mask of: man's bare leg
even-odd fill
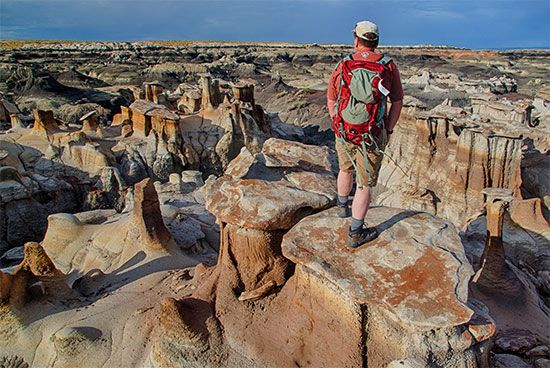
[[[338,212],[338,216],[341,218],[348,218],[351,214],[348,197],[351,192],[353,185],[353,173],[340,170],[338,175],[337,182],[337,192],[338,196],[337,200]]]
[[[365,186],[361,189],[357,186],[355,194],[352,204],[352,217],[363,222],[365,218],[370,205],[371,195],[370,187]]]
[[[344,196],[348,197],[351,192],[353,185],[353,173],[351,172],[347,172],[340,170],[337,179],[337,190],[338,196]]]

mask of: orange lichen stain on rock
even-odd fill
[[[375,299],[386,300],[390,305],[397,306],[404,301],[407,308],[420,308],[426,316],[440,314],[442,310],[447,310],[458,319],[467,321],[471,316],[472,312],[465,306],[456,302],[455,289],[455,281],[447,276],[446,261],[437,249],[426,247],[422,256],[413,264],[398,271],[381,267],[375,264],[371,265],[381,282],[391,286],[391,297],[386,292],[386,288],[375,288]],[[409,298],[415,294],[417,298]],[[365,288],[370,285],[363,284]]]

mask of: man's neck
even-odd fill
[[[358,52],[375,52],[376,49],[375,48],[363,47],[359,47],[355,48],[355,51]]]

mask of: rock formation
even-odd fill
[[[547,328],[548,314],[550,310],[541,299],[534,287],[531,280],[521,273],[518,268],[506,260],[507,256],[504,244],[503,230],[504,220],[507,210],[515,200],[506,190],[489,188],[485,190],[487,197],[486,213],[487,221],[487,238],[477,273],[473,279],[471,287],[474,296],[488,305],[499,327],[496,333],[495,343],[499,352],[512,353],[523,356],[528,359],[532,358],[527,353],[530,349],[534,349],[540,344],[548,344],[549,340]],[[510,341],[523,341],[525,345],[520,348]],[[517,323],[515,316],[522,315],[521,323]],[[528,327],[528,331],[522,329]]]
[[[53,111],[46,111],[35,109],[34,108],[33,113],[35,120],[34,125],[32,129],[33,133],[37,134],[48,135],[57,132],[58,130],[59,121],[54,118]]]
[[[97,112],[96,111],[92,111],[80,117],[80,121],[82,124],[82,131],[86,133],[98,133],[99,128],[99,124]]]
[[[20,246],[29,241],[40,240],[46,232],[47,216],[57,212],[69,212],[77,210],[79,205],[75,188],[63,177],[60,168],[44,158],[38,150],[15,143],[0,141],[2,149],[0,151],[0,214],[0,251],[4,252],[10,248]]]
[[[62,214],[51,215],[48,220],[48,229],[42,245],[48,254],[52,257],[57,268],[66,274],[76,270],[81,275],[95,269],[105,273],[112,272],[120,267],[137,255],[142,254],[146,257],[165,255],[169,256],[171,247],[171,236],[163,223],[156,191],[150,179],[146,179],[135,185],[133,210],[131,214],[121,214],[119,220],[110,224],[96,225],[89,219],[83,222],[78,215]],[[119,236],[109,239],[112,232],[116,232]]]
[[[406,112],[398,125],[399,144],[390,145],[388,152],[392,159],[385,162],[379,181],[385,192],[380,195],[377,203],[422,210],[450,219],[457,224],[462,224],[473,215],[482,209],[484,202],[483,189],[488,186],[510,189],[517,198],[521,196],[522,179],[521,170],[523,141],[519,133],[494,132],[483,128],[477,128],[470,123],[452,115],[443,115],[435,113],[413,113],[412,117]]]
[[[476,51],[444,47],[395,47],[382,49],[397,62],[405,85],[405,109],[388,146],[374,201],[366,221],[379,227],[379,238],[352,251],[344,246],[349,220],[339,219],[334,211],[337,167],[326,104],[326,77],[349,48],[339,45],[190,42],[96,43],[37,43],[23,47],[0,41],[0,314],[0,366],[104,367],[261,367],[310,366],[428,367],[547,366],[549,356],[550,250],[548,163],[550,117],[546,50]]]
[[[228,170],[228,174],[208,186],[207,208],[215,214],[221,224],[220,255],[216,267],[196,273],[196,292],[180,301],[171,299],[161,302],[161,314],[169,316],[171,323],[161,323],[151,356],[157,367],[186,364],[195,365],[200,361],[212,362],[217,351],[227,351],[226,361],[231,361],[233,352],[239,353],[240,358],[264,366],[289,366],[293,364],[308,366],[383,366],[397,360],[415,357],[425,364],[465,366],[488,359],[488,346],[485,342],[494,332],[494,324],[483,309],[476,306],[477,314],[468,306],[467,286],[472,271],[453,226],[425,213],[379,208],[369,211],[369,223],[378,223],[382,233],[379,239],[355,251],[346,250],[347,220],[338,219],[333,210],[324,211],[312,216],[306,215],[326,208],[329,202],[327,194],[318,194],[312,180],[291,185],[287,177],[289,169],[315,175],[329,175],[332,171],[330,159],[317,147],[271,139],[265,142],[262,152],[253,156],[244,149]],[[169,335],[176,324],[181,332],[179,342]],[[387,346],[386,340],[398,341],[392,349]],[[205,323],[198,326],[191,315],[196,316]],[[270,181],[254,179],[260,173]],[[416,239],[416,246],[409,246],[410,238]],[[185,351],[175,356],[172,351]],[[220,332],[224,342],[220,347]]]

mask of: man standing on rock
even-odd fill
[[[336,147],[339,164],[337,183],[339,216],[344,218],[352,216],[348,246],[354,248],[377,237],[379,231],[374,227],[365,227],[365,218],[370,205],[371,195],[370,187],[376,184],[383,156],[383,151],[398,120],[402,108],[403,90],[398,69],[394,62],[389,58],[376,51],[379,43],[379,30],[377,25],[369,21],[361,21],[353,28],[355,53],[343,59],[337,66],[330,77],[327,94],[327,103],[336,137]],[[357,186],[350,211],[348,197],[352,189],[354,171],[356,176]],[[388,112],[386,108],[387,96],[391,101],[391,107]]]

